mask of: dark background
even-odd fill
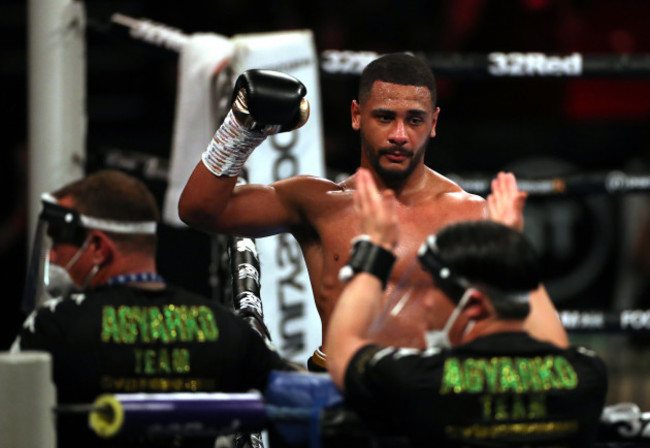
[[[128,154],[143,154],[165,159],[169,156],[176,91],[177,53],[131,39],[125,29],[109,22],[114,12],[164,23],[188,33],[213,32],[223,35],[297,29],[312,29],[318,50],[449,52],[533,51],[551,53],[650,53],[649,1],[475,0],[390,2],[377,0],[311,2],[282,0],[250,1],[87,1],[88,113],[88,172],[106,166],[106,153],[116,149]],[[438,76],[440,115],[438,134],[428,149],[426,164],[444,174],[492,176],[504,168],[529,177],[615,170],[649,172],[650,154],[650,79],[452,79]],[[598,196],[585,198],[555,199],[530,198],[526,211],[527,229],[543,257],[547,283],[559,308],[620,308],[616,294],[622,270],[631,270],[640,280],[626,303],[645,307],[643,257],[634,258],[636,236],[623,235],[631,219],[640,220],[639,229],[644,229],[645,198],[630,216],[621,197]],[[9,346],[24,316],[18,311],[26,262],[25,172],[27,160],[27,13],[25,0],[4,0],[0,5],[0,88],[3,108],[0,177],[6,196],[0,215],[0,266],[5,286],[1,301],[6,323],[1,326],[0,350]],[[330,177],[354,171],[359,159],[357,135],[349,128],[349,102],[355,95],[357,77],[322,74],[321,82],[327,170]],[[161,227],[160,270],[168,279],[209,295],[207,272],[210,259],[208,237],[191,230]],[[160,178],[145,179],[161,201],[165,183]]]

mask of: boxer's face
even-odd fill
[[[430,92],[426,87],[401,85],[376,80],[367,99],[360,104],[353,100],[351,111],[353,129],[360,131],[362,152],[372,168],[385,180],[405,180],[422,161],[429,138],[434,137],[439,109],[432,106]]]

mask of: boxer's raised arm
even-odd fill
[[[215,176],[199,163],[192,174],[181,196],[179,204],[179,215],[184,222],[196,229],[253,238],[261,237],[290,231],[291,226],[300,224],[302,219],[300,207],[306,196],[317,187],[322,190],[321,185],[316,185],[306,176],[293,177],[276,182],[270,185],[243,185],[234,187],[235,179]]]
[[[303,125],[309,117],[309,106],[305,97],[306,89],[300,81],[283,73],[261,70],[250,70],[240,75],[236,82],[232,107],[223,123],[217,131],[187,183],[179,201],[179,216],[188,225],[204,230],[255,236],[277,233],[290,224],[292,211],[280,197],[275,186],[249,186],[235,187],[237,177],[250,154],[270,135],[295,129]]]

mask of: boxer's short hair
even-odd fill
[[[360,77],[358,96],[359,102],[364,102],[367,98],[375,81],[381,81],[394,84],[403,85],[422,86],[427,87],[431,95],[432,106],[435,108],[437,100],[437,92],[435,78],[432,71],[426,62],[420,58],[406,53],[391,53],[374,60],[365,67]]]

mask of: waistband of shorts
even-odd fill
[[[326,354],[321,351],[321,347],[320,347],[316,349],[311,357],[312,362],[320,367],[324,369],[326,368],[326,358],[327,358]]]

